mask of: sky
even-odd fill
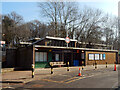
[[[18,14],[22,16],[25,22],[29,22],[29,21],[37,19],[38,20],[44,22],[45,20],[46,19],[42,17],[42,13],[40,13],[40,10],[38,6],[38,2],[36,1],[37,2],[31,1],[33,2],[29,1],[26,2],[22,1],[18,2],[15,0],[11,1],[7,0],[3,1],[2,2],[2,14],[5,15],[3,14],[8,14],[12,12],[13,11],[14,11]],[[114,1],[116,0],[112,1],[114,0],[109,0],[109,2],[104,0],[104,1],[101,0],[100,2],[94,1],[95,2],[88,0],[90,1],[82,2],[84,1],[79,1],[78,4],[79,8],[83,8],[81,7],[85,6],[93,8],[99,9],[106,13],[112,14],[113,15],[118,16],[118,0]]]

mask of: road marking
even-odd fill
[[[64,83],[70,83],[84,78],[86,77],[79,77],[79,78],[66,82]]]
[[[95,75],[90,75],[92,76],[86,76],[89,77],[93,77]]]
[[[47,81],[60,83],[67,83],[67,84],[78,80],[86,78],[96,76],[101,74],[93,74],[95,75],[86,76],[85,78],[84,74],[82,77],[78,77],[76,76],[62,81],[56,81],[47,79],[43,79],[41,80]]]
[[[41,80],[46,81],[54,82],[63,83],[60,81],[56,81],[48,79],[43,79]]]
[[[61,81],[63,82],[71,80],[78,77],[75,77],[77,76],[71,78]]]
[[[44,81],[54,82],[61,83],[68,83],[81,79],[86,78],[84,77],[72,77],[74,78],[70,78],[62,81],[56,81],[48,79],[41,79]]]

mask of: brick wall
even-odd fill
[[[89,61],[88,54],[105,54],[106,57],[105,60],[97,60],[96,59],[97,63],[98,64],[105,64],[107,62],[109,64],[114,64],[114,63],[116,60],[116,53],[114,52],[100,52],[90,51],[86,51],[86,65],[91,65],[96,62],[95,61],[95,60],[90,60]]]

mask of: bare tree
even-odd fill
[[[24,25],[22,16],[21,16],[14,12],[11,13],[7,15],[4,15],[2,18],[2,28],[3,26],[2,30],[5,35],[4,37],[3,35],[3,40],[5,40],[8,45],[16,46],[15,45],[15,44],[22,40],[24,36],[25,39],[27,36],[25,36],[29,34],[27,34],[25,35],[26,29]],[[26,32],[28,33],[28,31]]]
[[[78,24],[77,23],[78,29],[76,31],[76,39],[83,42],[92,43],[99,43],[101,40],[102,35],[103,37],[103,32],[101,28],[102,28],[101,25],[101,24],[106,22],[107,21],[107,17],[104,15],[102,11],[98,9],[94,9],[86,7],[84,9],[80,11],[79,15]]]
[[[40,38],[44,37],[47,33],[48,31],[47,32],[48,28],[47,30],[47,25],[44,25],[46,24],[39,22],[41,21],[36,20],[32,20],[34,21],[31,21],[27,23],[26,24],[27,27],[31,33],[31,38],[39,37]]]
[[[75,4],[76,3],[70,2],[47,2],[43,3],[39,3],[39,6],[42,11],[42,12],[44,15],[45,16],[48,18],[49,18],[50,22],[49,22],[51,27],[51,25],[53,25],[52,30],[56,32],[55,33],[54,36],[58,36],[62,34],[64,34],[66,33],[65,28],[66,30],[67,25],[71,23],[76,20],[78,19],[76,19],[77,17],[76,18],[77,12],[77,8]],[[61,35],[64,36],[65,38],[65,35]],[[58,31],[60,30],[60,32]],[[60,34],[58,33],[62,33]]]
[[[104,30],[104,36],[106,39],[105,40],[106,44],[114,45],[113,46],[114,49],[118,49],[118,18],[113,16],[108,15],[108,19],[106,23],[103,24]]]

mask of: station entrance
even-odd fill
[[[84,51],[78,51],[80,52],[76,51],[70,51],[72,52],[67,52],[65,53],[64,51],[64,61],[65,63],[69,62],[70,66],[80,66],[85,65],[85,55]]]

